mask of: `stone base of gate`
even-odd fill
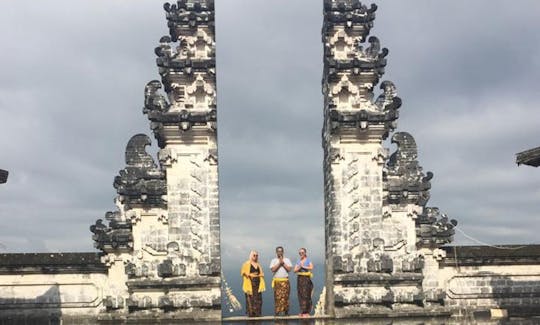
[[[99,324],[148,324],[171,323],[193,324],[194,323],[215,324],[220,324],[222,317],[222,313],[220,309],[191,308],[193,309],[180,310],[172,312],[164,312],[161,310],[148,310],[126,314],[103,314],[98,317]]]

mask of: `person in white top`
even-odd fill
[[[272,287],[274,291],[275,313],[276,316],[287,316],[289,313],[289,305],[290,285],[288,277],[293,265],[290,260],[284,256],[284,248],[280,246],[276,248],[276,258],[272,259],[270,264],[270,268],[273,273]]]

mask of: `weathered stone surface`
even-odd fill
[[[131,250],[133,246],[133,242],[132,227],[130,223],[115,220],[111,220],[108,226],[104,225],[102,219],[98,219],[95,225],[90,226],[90,231],[94,234],[91,238],[95,241],[94,246],[98,249],[102,250],[106,252],[121,250]]]
[[[426,304],[444,305],[445,309],[455,313],[470,315],[480,312],[488,312],[494,308],[506,309],[510,316],[516,316],[537,315],[540,298],[540,246],[536,245],[514,246],[493,247],[479,246],[460,246],[442,247],[445,258],[438,261],[435,254],[432,258],[426,257],[425,280],[423,285],[427,294]]]
[[[39,274],[43,273],[47,274],[70,273],[106,273],[107,269],[100,259],[100,254],[94,253],[21,253],[19,254],[0,254],[0,274],[11,274],[15,272],[18,274]]]
[[[387,164],[387,168],[384,174],[385,183],[385,204],[412,205],[425,206],[430,197],[429,190],[431,186],[430,180],[434,177],[431,172],[424,174],[417,160],[418,153],[416,143],[413,137],[409,133],[403,132],[397,132],[392,137],[392,143],[397,144],[397,149],[390,157]]]
[[[159,71],[162,78],[162,83],[155,80],[148,84],[145,91],[146,97],[143,111],[148,117],[151,122],[151,127],[161,148],[165,148],[165,142],[175,139],[180,140],[190,138],[194,140],[199,133],[210,134],[216,131],[216,91],[214,2],[210,0],[192,1],[179,1],[175,4],[165,4],[170,34],[161,38],[159,47],[155,49]],[[158,92],[162,87],[167,94],[167,98]]]
[[[456,220],[449,220],[447,216],[443,214],[441,214],[438,208],[425,208],[424,213],[418,216],[416,220],[417,236],[417,247],[430,247],[435,248],[440,247],[453,241],[453,236],[455,232],[454,227],[458,225]]]
[[[326,311],[340,318],[363,314],[372,307],[376,309],[405,310],[411,308],[418,312],[426,299],[422,285],[425,266],[422,248],[435,249],[451,241],[456,223],[440,213],[437,208],[425,208],[430,196],[432,172],[424,173],[417,160],[417,148],[415,140],[408,132],[398,132],[391,137],[398,149],[389,157],[383,142],[396,127],[401,100],[392,81],[380,82],[381,93],[377,98],[373,90],[383,76],[388,50],[381,47],[379,39],[368,35],[375,19],[376,6],[367,7],[355,0],[327,0],[325,4],[325,19],[323,27],[324,58],[323,93],[325,97],[325,116],[323,128],[323,147],[324,151],[327,278],[326,287]],[[419,278],[414,285],[404,274]]]
[[[378,38],[368,36],[373,23],[376,7],[367,8],[358,1],[325,1],[325,19],[323,27],[324,63],[323,92],[325,96],[325,120],[323,128],[323,137],[325,181],[325,196],[327,251],[327,286],[327,305],[325,309],[332,314],[347,315],[350,306],[369,304],[392,305],[394,293],[378,280],[360,276],[367,274],[382,274],[392,278],[395,271],[401,271],[402,260],[394,258],[399,252],[403,238],[395,230],[401,226],[386,219],[383,210],[384,185],[383,172],[387,154],[381,143],[395,127],[401,100],[397,97],[395,85],[389,81],[381,82],[382,92],[375,101],[373,90],[384,73],[388,49],[382,49]],[[345,275],[350,275],[347,287],[343,287],[338,280]],[[348,290],[350,286],[367,287],[359,291]]]
[[[164,198],[167,194],[167,190],[164,172],[155,163],[153,157],[146,152],[146,147],[151,145],[151,140],[145,134],[139,134],[132,137],[129,142],[126,149],[126,168],[120,171],[119,175],[114,179],[114,186],[118,193],[120,202],[128,209],[132,206],[155,207],[159,207],[166,204]]]
[[[0,323],[13,324],[46,324],[50,320],[59,320],[64,317],[68,318],[77,315],[82,319],[95,319],[100,310],[104,292],[108,289],[106,266],[101,263],[99,254],[94,253],[42,253],[38,254],[0,254]]]
[[[151,142],[147,136],[140,134],[131,138],[126,150],[126,167],[115,179],[114,185],[118,193],[116,201],[118,210],[107,214],[108,226],[100,220],[91,228],[97,247],[107,253],[103,259],[110,269],[109,274],[120,282],[106,302],[107,312],[113,312],[112,319],[121,314],[126,317],[145,318],[150,314],[156,318],[176,317],[219,320],[218,313],[190,313],[180,311],[201,308],[215,310],[220,308],[220,276],[221,272],[220,253],[216,116],[214,3],[209,0],[184,0],[164,5],[171,35],[161,37],[159,46],[155,51],[162,81],[154,80],[146,84],[143,114],[147,115],[152,130],[160,148],[159,167],[145,149]]]
[[[446,266],[485,266],[489,265],[498,266],[504,266],[535,265],[540,264],[540,245],[501,245],[496,247],[480,246],[454,246],[442,247],[446,254],[446,258],[440,263]]]

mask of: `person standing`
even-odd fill
[[[299,259],[294,267],[294,271],[297,275],[297,291],[300,308],[300,317],[308,317],[311,311],[312,307],[312,302],[313,284],[311,279],[313,276],[313,264],[307,255],[307,251],[304,247],[299,250]]]
[[[276,248],[276,258],[272,259],[270,264],[270,268],[273,273],[272,287],[274,291],[274,308],[276,316],[287,316],[289,312],[290,281],[288,277],[293,265],[290,260],[284,256],[284,248],[280,246]]]
[[[260,317],[262,313],[262,294],[265,290],[264,273],[258,261],[258,252],[254,251],[250,252],[249,260],[242,265],[241,271],[241,275],[243,279],[243,289],[246,299],[246,312],[249,317]]]

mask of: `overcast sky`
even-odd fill
[[[8,183],[0,187],[0,252],[93,251],[89,226],[114,207],[113,177],[124,167],[124,149],[130,137],[137,133],[150,133],[146,117],[142,115],[144,85],[158,76],[153,50],[161,36],[168,32],[160,1],[94,0],[0,1],[0,168],[10,170]],[[398,130],[411,132],[418,142],[421,166],[434,173],[431,206],[437,206],[460,222],[461,230],[486,243],[540,243],[540,169],[515,165],[514,153],[540,145],[540,109],[537,98],[540,81],[540,1],[464,0],[444,1],[422,0],[380,1],[374,32],[390,50],[386,78],[395,82],[403,102]],[[282,244],[294,256],[297,248],[304,245],[319,264],[324,251],[321,129],[323,104],[321,92],[322,50],[321,38],[322,0],[216,0],[220,177],[223,259],[226,268],[236,268],[253,247],[260,250],[265,261],[275,245]],[[458,234],[456,244],[476,244]]]

